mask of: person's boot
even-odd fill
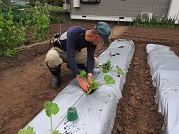
[[[52,88],[54,88],[55,89],[60,87],[60,76],[57,76],[53,75],[53,80],[52,78],[51,84]]]
[[[52,88],[59,88],[61,83],[60,82],[60,77],[61,69],[61,65],[56,66],[58,67],[52,68],[51,68],[47,65],[50,71],[53,75],[53,80],[52,78],[51,84]]]

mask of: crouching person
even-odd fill
[[[111,30],[108,24],[104,22],[98,22],[95,26],[94,28],[90,29],[82,28],[78,26],[74,26],[70,28],[61,35],[57,34],[51,39],[51,43],[53,43],[53,47],[48,51],[46,55],[45,62],[51,73],[52,73],[53,77],[51,84],[53,88],[59,88],[60,86],[60,80],[61,66],[63,63],[67,63],[67,67],[72,71],[78,81],[81,88],[86,92],[88,92],[89,88],[88,80],[89,81],[90,81],[92,77],[94,67],[98,66],[99,61],[98,60],[94,55],[97,45],[104,44],[109,44],[109,42],[108,38],[111,34]],[[83,69],[87,71],[87,81],[82,77],[76,75],[80,74],[80,70],[78,69]],[[84,48],[87,48],[87,53],[80,51]]]

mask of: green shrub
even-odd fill
[[[35,8],[35,11],[32,16],[33,16],[33,18],[31,22],[31,23],[33,27],[34,32],[36,37],[36,42],[45,40],[47,37],[48,32],[49,28],[49,22],[50,24],[49,16],[49,12],[46,6],[45,6],[42,8],[37,5]]]
[[[23,24],[25,24],[31,20],[32,18],[32,13],[26,13],[24,9],[25,8],[21,8],[25,6],[20,6],[16,5],[8,6],[1,5],[0,8],[0,10],[3,12],[1,12],[4,16],[5,17],[9,16],[7,15],[10,9],[11,11],[11,13],[13,17],[13,21],[17,23],[21,22],[21,20]]]
[[[42,6],[40,5],[36,5],[35,7],[29,6],[25,6],[17,5],[7,6],[2,4],[1,6],[0,4],[0,37],[1,35],[0,42],[0,56],[11,56],[16,53],[16,48],[19,46],[24,45],[25,37],[25,31],[27,27],[31,29],[32,37],[35,37],[34,42],[38,42],[41,41],[46,40],[48,36],[47,35],[49,31],[49,22],[53,22],[61,23],[69,21],[67,19],[60,17],[55,17],[49,14],[49,5]],[[25,9],[30,9],[29,8],[35,9],[33,10],[28,11]]]
[[[9,57],[15,54],[17,46],[23,45],[22,44],[25,39],[24,37],[25,33],[25,28],[22,23],[22,19],[19,19],[19,23],[15,22],[12,14],[12,10],[10,9],[5,13],[4,14],[2,10],[0,10],[0,42],[0,56],[7,56]]]
[[[151,27],[155,27],[170,28],[174,28],[175,26],[174,22],[176,21],[174,19],[162,18],[154,18],[150,20],[148,19],[141,19],[140,17],[136,17],[134,18],[133,19],[133,25],[138,26]]]

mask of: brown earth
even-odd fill
[[[56,90],[52,89],[49,85],[52,77],[44,62],[45,55],[49,47],[48,41],[43,42],[19,48],[16,55],[11,58],[0,57],[1,64],[0,65],[0,134],[16,134],[20,128],[22,128],[38,114],[43,109],[43,105],[47,100],[51,100],[68,84],[70,80],[74,78],[70,70],[68,70],[63,64],[62,69],[62,84],[60,88]],[[157,106],[154,100],[155,90],[152,84],[151,77],[147,60],[146,45],[150,43],[163,44],[171,47],[174,52],[179,56],[179,29],[163,28],[151,28],[131,26],[127,27],[120,27],[111,22],[109,26],[113,27],[113,33],[111,37],[111,41],[118,39],[130,39],[134,41],[135,45],[135,52],[128,72],[122,93],[123,97],[119,101],[117,108],[115,122],[112,134],[162,134],[163,116],[157,112]],[[69,27],[76,25],[91,28],[96,22],[68,22],[70,23],[61,24],[62,31]],[[51,34],[53,34],[60,31],[60,24],[51,24]],[[95,54],[98,57],[108,46],[99,46]]]

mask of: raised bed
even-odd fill
[[[116,72],[111,70],[107,74],[111,75],[115,80],[115,84],[109,85],[108,84],[100,86],[94,93],[87,95],[79,86],[76,79],[74,79],[57,95],[53,101],[55,103],[61,108],[58,114],[54,116],[53,121],[53,128],[61,133],[68,133],[85,134],[83,133],[96,134],[111,133],[112,128],[113,128],[116,111],[117,104],[119,100],[122,96],[121,91],[125,82],[126,74],[128,70],[130,62],[132,58],[134,51],[134,45],[133,41],[129,40],[116,40],[111,43],[109,47],[98,57],[100,62],[99,65],[106,63],[109,59],[111,62],[111,67],[114,68],[118,66],[123,70],[124,74],[119,76]],[[44,108],[35,118],[26,125],[27,128],[29,126],[34,127],[34,131],[38,134],[50,134],[50,119],[46,115]],[[67,112],[68,108],[73,106],[76,107],[78,115],[78,120],[72,122],[67,120]],[[94,77],[99,81],[103,81],[105,73],[102,72],[100,68],[95,68],[93,77]]]
[[[164,125],[163,129],[165,134],[178,134],[179,132],[179,81],[179,57],[167,46],[155,44],[148,44],[146,48],[147,49],[148,57],[148,63],[150,66],[150,71],[152,76],[153,84],[156,88],[156,93],[155,98],[156,102],[158,105],[158,111],[164,115]]]

